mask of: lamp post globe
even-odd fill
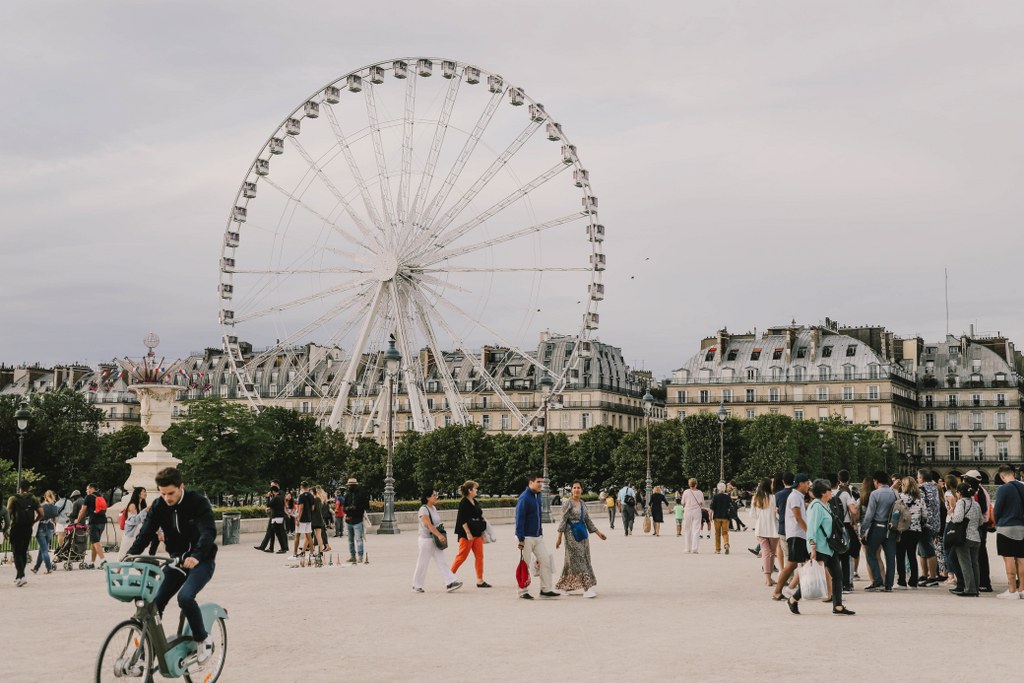
[[[720,483],[725,483],[724,468],[724,426],[729,414],[728,410],[724,408],[724,401],[720,406],[716,414],[720,425]]]
[[[22,469],[23,449],[24,435],[27,430],[31,414],[26,408],[24,402],[14,414],[16,424],[19,434],[19,447],[17,477],[17,487],[16,491],[20,494],[22,478]]]
[[[645,501],[649,510],[651,498],[653,493],[651,470],[651,453],[650,430],[650,419],[653,411],[654,401],[654,397],[648,390],[642,398],[642,402],[645,419],[646,443],[646,494]]]
[[[548,413],[550,401],[554,385],[554,381],[546,370],[538,383],[542,394],[543,418],[543,478],[541,495],[542,513],[541,519],[542,523],[553,523],[551,512],[551,498],[548,465]]]
[[[383,355],[383,360],[387,382],[387,412],[388,416],[387,425],[387,457],[384,496],[384,514],[381,522],[376,533],[392,535],[401,533],[396,523],[394,510],[395,494],[393,468],[394,438],[394,384],[400,370],[402,357],[396,346],[396,341],[393,334],[389,341],[389,346]]]

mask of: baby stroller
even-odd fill
[[[65,530],[65,540],[57,550],[55,556],[55,562],[62,562],[64,570],[72,570],[77,563],[79,569],[85,569],[87,565],[85,559],[89,544],[89,531],[87,525],[68,525]]]

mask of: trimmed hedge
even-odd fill
[[[241,514],[242,519],[257,518],[263,518],[267,517],[265,508],[261,506],[243,506],[239,507],[213,507],[214,516],[216,520],[222,520],[223,513],[237,513]]]

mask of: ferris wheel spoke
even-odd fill
[[[367,269],[361,269],[338,266],[327,267],[314,269],[238,269],[233,271],[234,274],[269,275],[292,275],[315,274],[369,274],[371,271]]]
[[[340,204],[361,234],[368,240],[381,247],[374,234],[369,230],[360,216],[356,213],[351,204],[301,144],[295,136],[289,136],[289,140],[310,168]],[[365,242],[356,242],[367,249],[371,249]],[[332,226],[334,222],[328,221]]]
[[[493,94],[477,121],[473,130],[463,145],[458,156],[438,192],[431,200],[420,224],[422,226],[430,225],[445,203],[449,195],[494,115],[502,98],[503,92]]]
[[[496,216],[509,207],[515,204],[571,166],[559,163],[509,194],[504,198],[451,232],[444,232],[443,230],[431,231],[432,235],[431,242],[438,247],[444,247],[455,241],[476,227]]]
[[[422,173],[408,221],[409,230],[407,236],[412,234],[412,230],[418,225],[418,220],[422,211],[433,180],[434,174],[456,100],[462,78],[456,77],[450,79],[444,102],[437,122],[435,126],[430,151]]]
[[[580,211],[562,217],[539,223],[484,241],[457,248],[439,251],[428,255],[425,259],[421,259],[422,265],[432,265],[444,260],[468,254],[527,236],[582,219],[588,217]]]
[[[381,135],[373,83],[366,81],[364,91],[364,98],[371,131],[371,137],[376,159],[384,218],[386,224],[390,228],[384,233],[393,240],[396,225],[393,213],[393,202],[390,181]]]
[[[405,384],[415,428],[419,431],[423,431],[424,420],[422,410],[423,406],[420,388],[422,373],[419,369],[419,361],[409,344],[409,331],[407,325],[407,320],[412,321],[410,309],[411,302],[406,294],[406,287],[401,284],[391,288],[393,307],[396,311],[396,343],[402,353],[405,364]]]
[[[384,224],[379,215],[371,197],[370,192],[346,137],[338,122],[332,106],[328,105],[325,109],[329,123],[345,158],[351,174],[357,185],[368,216],[379,230],[383,230]]]
[[[384,283],[377,283],[363,325],[356,342],[350,351],[348,363],[345,370],[345,375],[340,387],[339,393],[328,423],[333,429],[337,426],[345,409],[348,398],[348,391],[351,386],[358,368],[363,350],[366,346],[371,327],[375,321],[377,312],[380,306]]]
[[[309,295],[271,306],[253,312],[243,313],[235,318],[235,324],[246,321],[259,318],[274,313],[278,313],[322,299],[326,297],[360,287],[366,284],[369,280],[365,278],[329,287]]]
[[[449,410],[457,423],[466,424],[468,420],[468,414],[459,397],[458,389],[444,356],[443,351],[439,344],[429,316],[426,309],[419,305],[418,300],[414,305],[418,314],[418,321],[429,347],[434,355],[436,368],[442,384],[443,389],[449,404]]]
[[[407,78],[403,127],[400,175],[397,208],[397,230],[406,230],[409,207],[409,195],[411,191],[412,173],[413,135],[415,116],[415,107],[416,85],[418,78]]]
[[[446,288],[469,294],[473,292],[469,289],[421,272],[419,272],[415,275],[415,279],[426,283],[433,284],[442,288]]]
[[[267,177],[262,180],[275,189],[295,204],[321,220],[325,224],[330,226],[336,232],[350,242],[371,251],[376,251],[364,242],[312,207],[302,199],[294,195]]]
[[[466,344],[455,332],[444,318],[439,315],[438,320],[440,325],[455,342],[456,346],[473,365],[479,374],[499,398],[509,411],[513,413],[517,421],[522,423],[525,419],[521,411],[503,389],[500,382],[487,371],[485,366],[475,353],[469,350]],[[419,305],[424,309],[429,306],[422,292],[414,290],[414,294],[419,300]]]
[[[549,372],[556,382],[560,379],[562,373],[554,371],[528,354],[515,344],[509,341],[502,335],[478,319],[473,317],[463,309],[435,289],[425,285],[420,285],[421,293],[429,293],[437,298],[438,302],[443,304],[449,309],[490,334],[498,341],[507,348],[523,358],[526,362],[540,370]]]
[[[503,267],[481,268],[452,266],[443,268],[426,268],[421,271],[424,273],[452,273],[456,272],[473,273],[502,273],[525,272],[589,272],[594,269],[591,267],[524,267],[520,268],[510,267]]]
[[[505,168],[510,159],[515,155],[540,127],[540,123],[532,120],[523,130],[491,164],[459,199],[437,222],[428,226],[428,233],[434,235],[442,233],[489,183],[500,170]],[[566,167],[565,163],[558,166]]]

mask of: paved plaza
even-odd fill
[[[474,680],[521,681],[528,677],[583,680],[643,679],[653,673],[672,680],[791,680],[794,667],[813,677],[822,673],[810,663],[835,656],[857,680],[985,680],[1009,680],[997,649],[1018,643],[1017,631],[1024,615],[1024,601],[955,598],[943,587],[885,594],[858,592],[846,597],[855,617],[832,617],[829,605],[804,600],[801,617],[794,616],[761,585],[760,562],[745,550],[755,542],[750,532],[732,534],[732,555],[714,555],[712,542],[703,539],[700,555],[685,555],[670,523],[665,537],[623,536],[619,528],[608,532],[606,519],[599,524],[610,540],[591,539],[599,596],[593,600],[572,596],[530,601],[517,600],[513,571],[519,557],[510,525],[497,525],[498,543],[486,546],[486,578],[495,587],[481,590],[474,586],[472,557],[458,572],[464,588],[447,595],[433,566],[423,595],[410,591],[417,546],[414,529],[395,537],[372,536],[368,540],[370,564],[356,567],[289,568],[281,555],[262,554],[250,548],[260,537],[242,536],[243,544],[221,547],[216,576],[201,597],[227,606],[229,654],[222,680],[229,682],[359,680],[464,681]],[[17,589],[10,564],[0,567],[3,653],[0,680],[10,683],[42,680],[89,681],[96,654],[109,628],[130,614],[131,607],[107,597],[102,571],[60,571],[48,576],[29,574],[29,585]],[[999,559],[992,555],[995,591],[1006,589]],[[177,624],[176,607],[169,607],[166,624]],[[546,527],[549,548],[554,548],[554,526]],[[555,553],[556,579],[562,563],[562,550]],[[343,558],[348,549],[335,543]]]

